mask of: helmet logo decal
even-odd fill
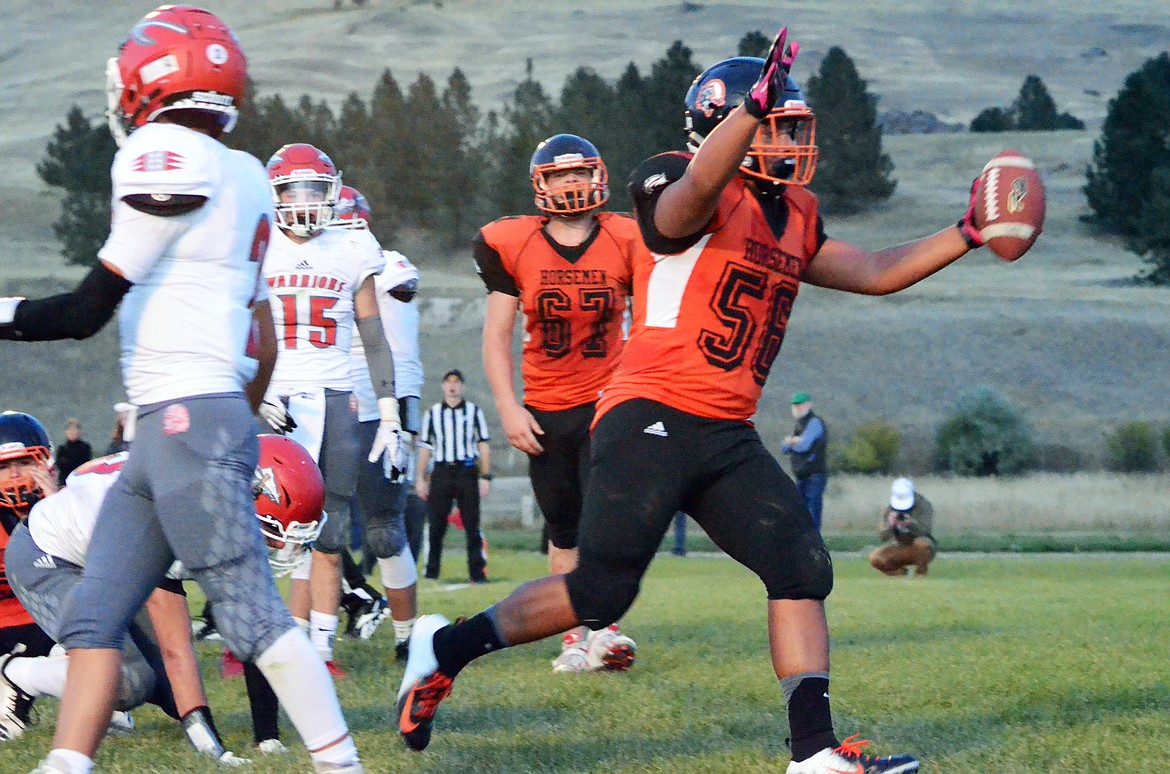
[[[646,178],[643,182],[643,189],[648,194],[652,193],[655,188],[666,185],[669,182],[667,176],[663,173],[656,173]]]
[[[143,84],[149,84],[166,76],[180,71],[180,66],[177,57],[172,54],[168,54],[145,65],[139,69],[139,76]]]
[[[146,32],[151,27],[160,27],[185,36],[190,31],[185,27],[177,23],[156,19],[145,19],[134,27],[130,34],[130,38],[137,44],[145,46],[152,46],[157,44],[157,41]]]
[[[577,151],[572,153],[567,153],[554,156],[553,163],[559,167],[566,167],[570,168],[580,164],[584,161],[584,156]]]
[[[256,467],[254,474],[252,488],[255,496],[263,496],[275,503],[280,504],[280,499],[273,467]]]
[[[219,65],[223,65],[228,61],[229,57],[227,49],[222,45],[218,43],[213,43],[208,45],[205,51],[207,58],[212,64]]]
[[[727,88],[724,82],[720,79],[712,79],[701,87],[696,95],[694,107],[709,118],[719,109],[726,105]]]

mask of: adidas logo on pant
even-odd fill
[[[644,433],[660,437],[668,437],[668,433],[662,421],[658,421],[646,427],[643,431]]]

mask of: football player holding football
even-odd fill
[[[368,230],[327,228],[333,221],[342,178],[329,156],[310,144],[286,144],[272,156],[267,165],[278,225],[263,264],[278,337],[279,355],[262,411],[274,430],[288,433],[313,453],[325,478],[327,522],[313,548],[307,599],[303,582],[294,585],[289,605],[295,617],[308,621],[311,640],[335,677],[345,675],[332,657],[341,595],[342,558],[350,539],[350,501],[355,493],[361,456],[380,465],[385,453],[392,468],[404,469],[409,436],[402,429],[395,392],[393,358],[380,320],[375,280],[385,264],[379,244]],[[373,440],[365,445],[359,427],[350,369],[351,347],[355,339],[362,343],[375,397],[378,419]]]
[[[855,737],[838,741],[829,707],[829,642],[823,602],[833,587],[832,561],[794,484],[768,451],[750,421],[777,353],[800,282],[874,296],[898,291],[938,271],[977,245],[971,207],[960,224],[897,247],[868,251],[826,236],[815,196],[805,189],[816,167],[815,119],[789,72],[799,47],[781,31],[765,59],[738,57],[715,64],[696,79],[687,94],[684,114],[691,152],[656,155],[635,169],[629,184],[642,234],[650,252],[634,266],[634,323],[622,357],[599,402],[594,426],[592,468],[581,517],[579,566],[571,573],[525,583],[499,604],[459,624],[424,615],[417,624],[399,699],[399,728],[408,746],[421,750],[429,744],[435,711],[464,665],[485,653],[552,635],[583,623],[597,628],[617,619],[628,609],[676,511],[688,512],[721,549],[759,576],[767,593],[771,660],[786,698],[791,753],[788,774],[827,774],[844,771],[899,773],[918,771],[918,761],[907,755],[880,757],[866,754]]]
[[[417,615],[417,571],[415,558],[408,543],[405,516],[409,485],[408,470],[385,464],[389,458],[373,461],[362,459],[358,475],[357,494],[364,527],[364,549],[378,565],[385,596],[361,605],[362,613],[354,620],[353,636],[368,640],[384,617],[389,614],[394,630],[397,659],[405,661],[408,641]],[[374,278],[375,293],[384,333],[393,354],[396,396],[406,436],[405,459],[407,467],[413,455],[412,445],[420,427],[419,403],[423,384],[423,373],[419,349],[419,311],[415,300],[419,278],[418,269],[400,252],[383,250],[384,270]],[[377,397],[370,378],[364,347],[355,339],[350,361],[361,437],[372,442],[378,425]],[[343,185],[342,201],[354,201],[352,206],[340,207],[332,227],[344,229],[369,229],[370,210],[363,195]],[[386,602],[389,608],[378,608]]]
[[[252,506],[251,481],[258,453],[254,419],[275,360],[275,337],[261,265],[272,231],[272,192],[262,165],[251,155],[230,149],[218,139],[234,126],[247,84],[246,60],[235,35],[217,15],[189,6],[167,4],[139,21],[107,67],[110,124],[121,145],[112,168],[114,203],[110,236],[99,252],[97,265],[74,291],[42,300],[0,300],[0,338],[30,341],[88,337],[101,328],[120,305],[121,360],[128,400],[138,407],[135,439],[121,474],[104,499],[82,579],[63,614],[60,639],[71,660],[52,750],[37,770],[41,774],[88,774],[107,726],[120,683],[123,640],[129,623],[178,558],[214,604],[219,631],[242,660],[254,660],[270,681],[320,772],[362,772],[357,751],[341,712],[329,673],[277,594]],[[255,359],[247,354],[249,338],[255,343]]]
[[[594,144],[574,134],[558,134],[539,143],[529,165],[536,207],[543,214],[501,218],[483,227],[475,239],[472,253],[488,294],[483,333],[483,363],[504,431],[512,445],[529,456],[529,478],[548,529],[549,572],[554,575],[572,572],[578,561],[578,528],[583,494],[588,479],[590,428],[601,389],[612,373],[623,344],[626,301],[631,292],[635,254],[645,249],[635,221],[628,215],[601,211],[609,197],[607,168]],[[581,625],[566,633],[552,669],[558,672],[628,669],[635,657],[635,642],[620,632],[615,624],[595,632]],[[522,355],[523,403],[517,398],[514,385],[513,333],[517,314],[522,312],[526,327]]]

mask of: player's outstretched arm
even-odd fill
[[[824,287],[867,295],[883,295],[896,292],[912,285],[942,269],[967,253],[971,248],[955,226],[951,226],[928,237],[876,251],[868,251],[841,240],[827,239],[800,278],[803,282]]]
[[[132,285],[110,264],[100,261],[73,291],[42,299],[0,298],[0,340],[42,341],[68,339],[84,339],[94,335],[111,319],[119,303]]]

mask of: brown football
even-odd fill
[[[1006,149],[989,161],[982,171],[975,207],[975,222],[981,226],[980,234],[986,244],[997,256],[1006,261],[1014,261],[1030,249],[1042,231],[1045,214],[1045,192],[1041,178],[1032,161],[1018,151]]]

